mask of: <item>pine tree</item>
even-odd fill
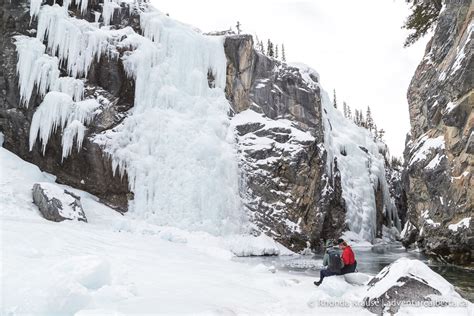
[[[352,119],[352,111],[350,107],[348,105],[347,108],[348,119]]]
[[[343,113],[345,118],[348,118],[348,109],[347,105],[345,101],[343,101]]]
[[[274,57],[274,51],[273,44],[270,39],[268,39],[267,46],[267,55],[271,57]]]
[[[263,54],[265,54],[265,49],[262,39],[259,44],[260,48],[260,52]]]
[[[359,126],[360,122],[359,124],[359,113],[358,109],[355,109],[354,119],[354,123]]]
[[[371,111],[369,106],[367,106],[366,117],[366,126],[369,131],[372,131],[374,123],[372,117]]]
[[[379,131],[379,135],[378,137],[380,141],[383,141],[383,138],[385,133],[384,129],[380,129]]]
[[[336,91],[334,88],[333,93],[333,102],[334,108],[338,109],[337,108],[337,100],[336,95]]]
[[[241,25],[239,21],[237,21],[236,26],[238,35],[240,35],[241,31]]]
[[[404,28],[412,32],[406,39],[404,45],[406,47],[410,46],[432,29],[435,26],[442,8],[442,0],[406,0],[406,2],[411,3],[411,12],[402,28]]]
[[[373,133],[374,137],[374,141],[377,141],[378,139],[378,130],[376,125],[374,123],[374,131]]]
[[[285,62],[286,62],[286,56],[284,44],[282,44],[281,54],[282,56],[282,61]]]
[[[275,58],[278,59],[279,57],[279,53],[278,44],[276,44],[275,47]]]

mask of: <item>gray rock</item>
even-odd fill
[[[33,203],[38,206],[40,212],[44,218],[51,221],[60,222],[66,220],[74,220],[87,222],[87,220],[80,201],[80,197],[69,191],[62,189],[58,186],[51,183],[35,183],[32,189]]]
[[[474,260],[474,254],[469,241],[473,239],[472,229],[456,232],[449,229],[449,225],[454,224],[465,218],[471,217],[474,206],[473,164],[474,158],[474,147],[472,138],[474,113],[474,55],[472,23],[472,0],[447,0],[445,9],[441,12],[433,37],[427,45],[425,55],[417,69],[408,90],[408,97],[411,127],[411,137],[407,141],[404,155],[406,164],[403,176],[403,190],[406,194],[408,209],[406,219],[416,228],[405,237],[403,242],[406,246],[415,242],[425,253],[443,261],[459,264],[471,264]],[[443,145],[427,149],[425,144],[434,139],[443,139]]]

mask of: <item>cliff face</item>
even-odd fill
[[[474,163],[474,89],[474,61],[473,57],[474,39],[473,6],[471,0],[459,1],[448,1],[440,15],[434,35],[427,46],[425,56],[416,71],[408,91],[409,110],[412,129],[406,146],[405,157],[404,187],[408,200],[408,221],[404,231],[404,243],[408,245],[416,241],[420,247],[428,253],[450,262],[465,264],[471,263],[474,257],[474,237],[472,233],[474,198],[474,179],[472,175]]]
[[[216,41],[199,37],[195,47],[209,55],[209,66],[199,64],[201,58],[177,61],[189,66],[198,61],[190,75],[182,66],[166,71],[169,59],[155,69],[156,73],[165,69],[162,77],[179,70],[178,74],[165,80],[173,80],[174,88],[157,91],[145,87],[148,79],[162,82],[149,71],[161,57],[177,57],[171,53],[153,55],[154,43],[160,37],[152,32],[172,27],[168,44],[174,41],[187,44],[197,39],[182,37],[174,30],[184,27],[161,14],[152,12],[140,20],[146,6],[121,3],[120,10],[108,8],[109,14],[104,13],[104,3],[92,2],[82,11],[72,3],[67,14],[51,2],[43,15],[77,28],[80,33],[84,29],[82,43],[100,43],[99,50],[91,52],[91,56],[74,64],[50,43],[53,39],[32,39],[43,25],[37,25],[38,16],[31,18],[29,4],[24,0],[13,1],[1,0],[1,20],[0,129],[4,136],[3,146],[24,159],[55,175],[58,181],[95,194],[104,202],[123,212],[127,211],[130,201],[140,200],[145,208],[155,197],[160,201],[174,196],[147,190],[175,170],[174,164],[184,148],[199,156],[177,167],[185,169],[196,167],[188,176],[195,175],[206,162],[207,153],[199,153],[199,146],[208,146],[201,139],[208,137],[222,137],[221,132],[196,137],[202,129],[188,130],[183,143],[170,147],[171,153],[154,152],[155,147],[172,144],[163,137],[150,143],[139,143],[145,137],[154,137],[153,129],[164,127],[149,119],[151,126],[137,128],[132,118],[134,108],[145,119],[156,110],[147,100],[161,100],[164,105],[176,106],[176,100],[183,95],[190,96],[184,103],[193,102],[204,94],[206,98],[200,105],[222,104],[219,94],[225,88],[225,96],[231,105],[230,124],[234,131],[240,172],[240,197],[255,229],[266,233],[295,251],[300,251],[308,247],[317,249],[322,239],[339,237],[349,228],[360,238],[372,241],[376,238],[396,237],[399,224],[397,209],[404,211],[404,195],[385,162],[384,145],[373,141],[373,136],[367,131],[356,126],[335,109],[320,85],[318,73],[306,66],[286,64],[258,53],[254,48],[252,37],[247,35],[226,36],[223,40],[223,55],[216,52]],[[47,106],[72,109],[62,123],[48,121],[52,128],[51,136],[44,141],[40,127],[40,139],[31,141],[31,134],[39,126],[33,117]],[[22,41],[40,49],[37,58],[29,61],[36,66],[36,59],[42,62],[40,69],[23,69],[19,63]],[[220,128],[220,116],[210,120],[206,113],[188,113],[189,106],[179,108],[184,128],[203,126],[191,121],[194,115],[202,115],[203,122]],[[203,179],[213,185],[212,178],[222,177],[226,182],[233,179],[228,167],[212,168],[214,175],[203,173]],[[54,75],[83,88],[75,94],[62,86],[53,84]],[[42,75],[32,79],[31,95],[25,92],[23,79],[34,71]],[[126,168],[137,162],[143,167],[130,176]],[[73,110],[92,105],[92,110],[81,116]],[[68,134],[76,128],[76,136],[69,139],[71,152],[66,151]],[[204,87],[195,84],[202,78],[202,70],[208,73]],[[223,56],[223,77],[215,64]],[[159,109],[159,116],[171,120],[166,109]],[[50,85],[42,90],[42,83],[38,78],[51,80]],[[159,157],[173,166],[163,166],[155,163]],[[219,201],[219,192],[208,192],[210,196]],[[133,134],[142,129],[150,130],[148,134]],[[192,189],[189,182],[178,182],[184,187]],[[140,177],[148,181],[137,187]],[[207,202],[198,197],[198,202],[205,207]],[[74,53],[74,45],[67,49],[68,54]],[[221,158],[223,142],[216,157]],[[149,56],[151,64],[141,64]],[[116,162],[117,156],[129,159]],[[79,130],[85,134],[80,143]],[[188,147],[191,138],[197,144]],[[186,78],[189,74],[192,81],[190,86]],[[59,95],[66,101],[57,102]],[[172,187],[166,187],[166,192],[171,193]]]
[[[129,193],[127,177],[114,176],[111,163],[98,144],[91,141],[89,136],[111,128],[117,124],[123,118],[125,111],[133,105],[133,83],[126,79],[121,59],[104,57],[101,63],[94,64],[85,84],[84,91],[84,98],[94,98],[99,100],[101,111],[89,125],[80,151],[74,150],[68,158],[62,159],[62,153],[61,132],[54,132],[44,153],[38,144],[29,150],[29,141],[30,129],[33,115],[39,105],[43,100],[37,89],[33,89],[28,104],[20,106],[20,93],[17,66],[18,57],[15,42],[15,36],[22,35],[35,35],[36,29],[36,20],[30,18],[29,1],[15,1],[1,0],[0,31],[0,92],[0,128],[4,136],[3,147],[13,152],[22,158],[37,165],[43,170],[56,176],[58,182],[68,184],[96,195],[105,203],[122,212],[127,209],[127,197]],[[73,6],[72,10],[75,14],[79,14],[77,8]],[[65,77],[66,73],[63,68],[60,74]],[[86,14],[85,17],[94,18]]]

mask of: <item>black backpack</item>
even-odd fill
[[[341,258],[338,252],[334,251],[332,251],[328,253],[329,257],[328,268],[329,271],[337,273],[340,273],[342,268],[343,268],[343,263]]]

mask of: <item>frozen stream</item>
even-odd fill
[[[465,298],[474,303],[474,270],[452,265],[448,265],[430,261],[427,257],[420,253],[415,251],[407,251],[401,246],[396,244],[387,249],[376,252],[367,247],[359,248],[355,247],[354,249],[358,263],[358,268],[359,272],[375,275],[386,266],[397,260],[399,257],[406,257],[420,260],[429,265],[431,269],[438,273],[455,286],[457,291]],[[306,255],[290,256],[278,256],[236,258],[235,260],[255,265],[262,263],[268,266],[274,265],[277,270],[282,270],[291,273],[309,275],[319,278],[319,271],[321,270],[323,254],[317,254],[313,256]]]

